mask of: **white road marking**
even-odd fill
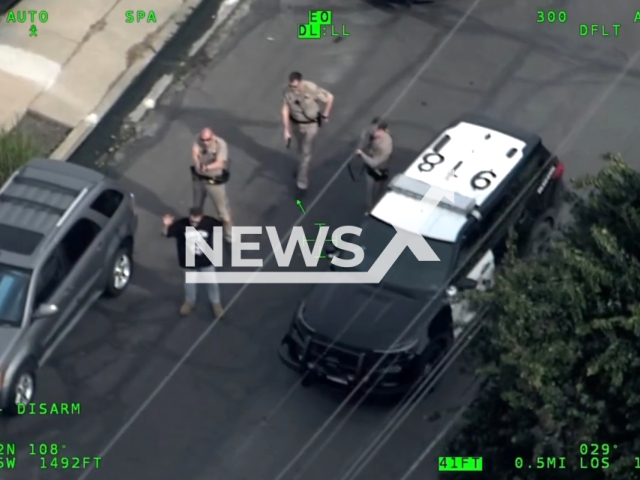
[[[38,55],[26,50],[6,45],[0,45],[0,70],[1,70],[11,75],[26,79],[46,89],[51,88],[55,82],[61,70],[61,65],[42,56]]]

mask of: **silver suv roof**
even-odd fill
[[[65,162],[45,159],[35,159],[17,171],[4,185],[0,191],[0,263],[10,264],[27,268],[34,264],[41,245],[46,244],[48,239],[52,237],[83,198],[105,179],[103,174],[81,166]]]

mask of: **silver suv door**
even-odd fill
[[[130,233],[129,226],[131,211],[121,207],[125,204],[125,194],[113,188],[107,188],[100,193],[90,207],[94,219],[103,225],[103,237],[102,241],[105,249],[105,255],[112,255],[118,247],[123,239]],[[111,267],[112,258],[108,257],[103,257],[103,265],[107,268]]]
[[[103,274],[102,250],[103,246],[102,227],[97,221],[91,218],[94,215],[90,213],[77,219],[60,242],[59,249],[66,273],[65,277],[56,289],[50,303],[58,305],[57,321],[47,332],[42,341],[42,348],[46,350],[52,347],[63,333],[73,327],[90,302],[99,296],[99,282]]]
[[[55,248],[35,274],[35,293],[32,307],[33,311],[30,321],[31,334],[35,339],[40,356],[44,355],[50,344],[53,333],[58,329],[58,325],[63,322],[73,298],[73,293],[70,289],[65,287],[66,279],[69,273],[68,266],[61,249]],[[46,305],[55,306],[56,311],[38,318],[38,310]]]

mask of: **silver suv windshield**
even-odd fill
[[[440,260],[439,262],[420,262],[409,248],[406,248],[383,279],[383,283],[393,286],[413,290],[422,290],[431,291],[436,290],[445,283],[451,271],[455,250],[454,244],[432,239],[426,239]],[[365,253],[365,259],[353,270],[360,271],[368,271],[395,235],[396,231],[393,227],[370,216],[361,224],[362,231],[360,236],[349,236],[348,241],[361,246]],[[339,252],[340,256],[346,259],[354,258],[350,252]]]
[[[31,275],[29,271],[16,268],[0,264],[0,324],[9,325],[18,327],[21,325],[26,302],[27,294]]]

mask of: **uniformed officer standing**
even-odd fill
[[[293,134],[295,138],[299,156],[299,162],[297,172],[297,188],[303,192],[308,188],[309,178],[309,168],[314,138],[317,134],[319,126],[327,122],[333,105],[334,97],[331,93],[312,82],[303,79],[302,74],[298,72],[294,72],[289,75],[289,83],[284,94],[284,103],[282,109],[282,119],[284,130],[284,141],[288,146]],[[322,111],[320,103],[325,106]]]
[[[364,134],[363,148],[356,151],[356,154],[362,158],[365,164],[366,176],[366,191],[367,211],[370,212],[373,208],[384,188],[388,175],[389,161],[393,148],[393,142],[388,130],[388,125],[384,122],[375,122]]]
[[[229,170],[228,147],[226,141],[215,135],[210,128],[204,128],[197,139],[192,148],[192,158],[193,164],[191,168],[193,192],[193,206],[202,209],[207,195],[209,196],[218,214],[223,225],[225,241],[232,242],[232,219],[225,185],[230,177]]]

